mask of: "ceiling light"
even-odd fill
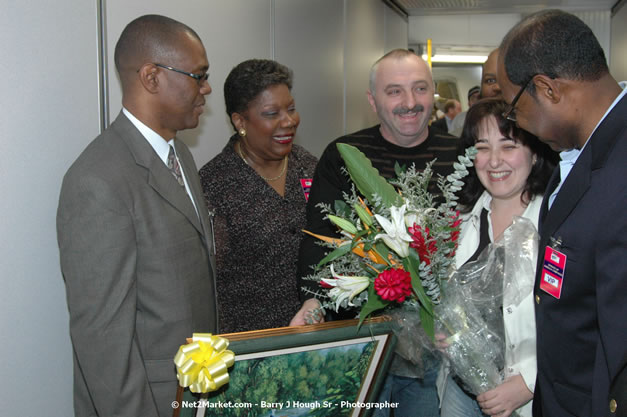
[[[431,62],[444,63],[470,63],[483,64],[487,60],[487,56],[477,55],[442,55],[437,54],[431,57]],[[427,55],[426,54],[422,55],[423,60],[427,60]]]

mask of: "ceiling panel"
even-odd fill
[[[520,0],[513,1],[507,0],[394,0],[392,1],[405,10],[410,16],[451,14],[482,13],[520,13],[525,14],[548,8],[557,8],[569,11],[592,10],[610,10],[617,0]]]

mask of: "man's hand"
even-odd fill
[[[324,314],[320,302],[314,298],[306,300],[301,308],[291,320],[289,326],[296,326],[309,324],[324,323]]]

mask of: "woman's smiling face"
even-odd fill
[[[280,160],[290,153],[295,133],[301,119],[295,107],[294,100],[287,86],[281,84],[271,86],[259,94],[250,104],[244,115],[242,127],[247,130],[246,141],[247,152],[252,153],[257,157],[267,160]]]
[[[533,154],[530,148],[511,138],[506,137],[500,131],[494,116],[489,116],[481,121],[478,137],[475,146],[478,152],[475,159],[474,164],[478,177],[482,184],[494,199],[508,200],[514,198],[520,199],[533,165]]]

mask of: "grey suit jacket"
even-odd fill
[[[146,140],[122,112],[112,125],[89,145],[64,176],[57,216],[57,229],[62,271],[65,279],[70,320],[70,330],[74,353],[74,403],[76,416],[167,416],[172,414],[171,401],[175,398],[176,374],[173,359],[179,346],[194,332],[213,332],[218,328],[213,267],[212,231],[195,164],[187,147],[181,141],[175,141],[176,150],[198,210],[197,214],[187,194]]]

